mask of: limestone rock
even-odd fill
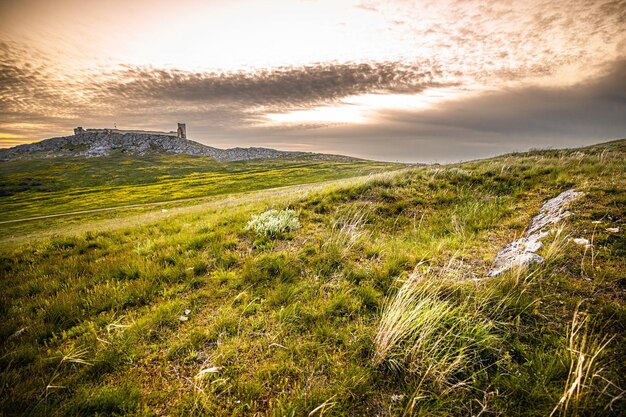
[[[575,244],[587,247],[587,248],[592,246],[589,241],[588,239],[582,238],[574,238],[573,241]]]
[[[502,249],[498,254],[494,262],[494,266],[489,273],[489,276],[498,276],[511,269],[522,267],[528,267],[534,264],[539,264],[544,261],[543,257],[533,252],[521,250],[515,245],[516,241]]]
[[[549,235],[548,227],[561,221],[572,214],[564,209],[566,205],[581,197],[584,193],[570,189],[547,201],[542,204],[539,214],[532,219],[529,226],[526,230],[523,237],[510,243],[499,251],[494,261],[494,265],[487,275],[493,277],[497,276],[510,269],[520,267],[525,267],[535,264],[541,263],[545,260],[535,253],[544,246],[541,240]]]
[[[556,197],[544,202],[540,209],[540,213],[533,218],[526,232],[527,236],[531,235],[536,232],[546,228],[548,226],[559,222],[572,214],[572,213],[563,209],[563,207],[581,197],[584,193],[575,191],[573,188],[560,194]]]

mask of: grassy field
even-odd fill
[[[85,218],[83,224],[70,224],[55,233],[40,229],[27,238],[0,247],[0,279],[1,396],[2,415],[273,416],[548,416],[626,415],[626,355],[626,140],[581,149],[537,151],[448,166],[413,168],[326,183],[181,206],[162,216],[160,209],[117,221]],[[544,241],[544,264],[483,280],[498,250],[523,232],[544,201],[571,187],[586,193],[568,208],[574,213]],[[280,233],[266,235],[247,227],[250,220],[267,209],[293,209],[299,226]],[[571,238],[589,238],[591,247],[576,245]]]
[[[397,164],[363,161],[320,160],[315,158],[287,158],[221,163],[211,158],[187,155],[163,155],[139,157],[119,154],[110,157],[94,158],[65,158],[0,161],[0,221],[109,207],[211,196],[298,184],[318,182],[384,171],[401,167]]]

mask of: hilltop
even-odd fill
[[[55,219],[36,220],[38,231],[15,242],[6,234],[0,238],[0,360],[2,372],[0,405],[3,415],[266,416],[616,416],[626,415],[626,220],[626,140],[575,149],[534,151],[435,167],[414,167],[315,184],[304,184],[157,207],[128,218],[125,212],[111,212],[104,218],[81,213],[71,225]],[[533,261],[503,270],[500,263],[508,247]],[[260,175],[267,172],[269,160],[251,164],[232,163]],[[115,186],[134,195],[146,177]],[[22,210],[37,211],[38,200],[33,198]],[[83,199],[84,188],[70,191],[74,200]],[[293,167],[283,167],[275,178],[284,178]],[[11,197],[38,195],[29,189]],[[104,200],[107,189],[93,199]]]
[[[36,143],[19,145],[8,149],[0,149],[0,160],[71,157],[85,157],[89,158],[107,156],[121,153],[141,156],[163,154],[182,154],[211,157],[218,161],[239,161],[259,159],[270,159],[291,156],[297,156],[324,160],[329,159],[356,160],[356,158],[334,155],[281,151],[261,147],[221,149],[201,144],[195,141],[157,132],[126,132],[104,129],[83,132],[69,136],[46,139]]]

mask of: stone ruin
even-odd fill
[[[177,133],[177,137],[182,139],[186,139],[186,125],[183,123],[178,123]]]
[[[144,134],[149,135],[170,136],[179,138],[183,139],[187,139],[186,132],[186,124],[182,123],[178,123],[177,131],[164,132],[158,131],[130,130],[110,129],[111,128],[99,129],[85,129],[81,126],[74,128],[74,135],[79,135],[87,133],[99,133],[110,134],[114,133],[121,134]]]

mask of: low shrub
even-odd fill
[[[280,210],[270,209],[258,215],[253,215],[251,219],[246,226],[246,230],[251,230],[262,236],[271,237],[276,237],[284,233],[297,230],[302,227],[295,211],[291,209]]]

